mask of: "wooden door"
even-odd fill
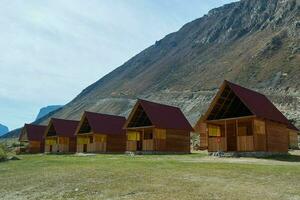
[[[227,151],[237,151],[237,142],[236,127],[235,123],[228,123],[227,126]]]
[[[52,152],[52,145],[50,145],[49,148],[49,152]]]
[[[83,152],[86,153],[87,151],[87,144],[83,144]]]

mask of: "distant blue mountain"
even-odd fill
[[[0,136],[1,136],[5,134],[9,131],[8,127],[4,126],[5,125],[0,124]]]
[[[36,120],[37,120],[45,116],[51,112],[52,112],[62,107],[62,105],[52,105],[45,107],[41,108],[36,118]]]

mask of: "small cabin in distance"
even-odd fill
[[[127,139],[126,150],[136,152],[149,152],[154,153],[158,152],[167,153],[190,153],[190,133],[193,129],[186,118],[179,108],[171,106],[160,104],[139,99],[135,105],[128,118],[126,122],[124,127],[126,130]]]
[[[224,81],[204,116],[201,117],[195,127],[196,131],[200,134],[200,149],[206,149],[210,152],[222,151],[227,152],[254,152],[258,151],[269,152],[276,152],[283,153],[288,151],[290,140],[289,138],[290,134],[290,123],[287,119],[267,98],[267,97],[259,93],[232,83],[228,81]]]
[[[126,149],[126,133],[123,127],[126,121],[125,117],[104,114],[89,112],[85,111],[83,115],[80,122],[76,132],[77,142],[77,152],[82,152],[105,153],[124,153]]]
[[[76,139],[75,134],[79,121],[69,120],[59,119],[55,118],[51,118],[49,123],[45,132],[45,152],[48,153],[75,153],[76,151]]]
[[[44,133],[46,129],[46,126],[30,124],[25,124],[21,131],[21,133],[19,137],[19,140],[21,144],[23,147],[20,148],[20,152],[35,153],[43,153],[44,151]]]

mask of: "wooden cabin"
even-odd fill
[[[156,153],[154,152],[171,153],[190,153],[190,133],[193,129],[186,118],[179,108],[170,106],[147,101],[143,100],[138,100],[130,114],[124,126],[126,130],[127,139],[126,150],[136,152],[149,152]]]
[[[125,117],[104,114],[89,112],[84,112],[76,132],[77,144],[77,152],[82,152],[105,153],[124,153],[126,149],[126,132],[123,128],[126,121]]]
[[[52,118],[51,119],[46,129],[45,134],[45,152],[50,153],[75,153],[76,151],[76,139],[75,134],[79,121],[68,120]]]
[[[44,151],[44,133],[46,129],[46,126],[37,125],[31,124],[25,124],[21,131],[21,133],[19,137],[19,140],[21,144],[20,152],[33,153],[43,153]]]
[[[289,139],[290,122],[287,119],[265,96],[259,93],[232,83],[228,81],[224,81],[204,116],[202,116],[194,128],[200,135],[200,149],[208,149],[209,152],[215,152],[219,151],[228,152],[276,152],[283,153],[288,151],[290,141],[296,143],[295,138]]]

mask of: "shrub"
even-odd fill
[[[7,158],[7,154],[4,147],[1,145],[0,146],[0,162],[3,161],[5,161]]]

